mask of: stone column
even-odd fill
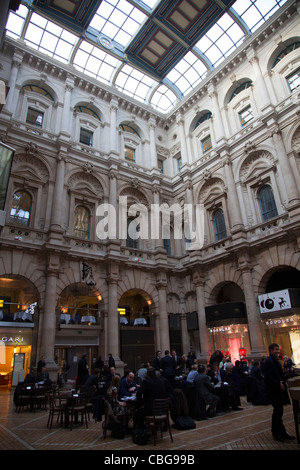
[[[110,262],[108,269],[107,277],[108,289],[108,307],[107,330],[107,352],[111,353],[117,363],[121,364],[119,354],[120,348],[119,325],[118,300],[118,291],[119,271],[119,267],[118,263],[114,262]]]
[[[117,147],[118,143],[118,138],[117,121],[117,117],[118,103],[116,99],[112,99],[110,103],[110,153],[117,155],[118,153]],[[124,152],[122,148],[121,153]]]
[[[225,135],[223,123],[220,111],[220,109],[218,101],[217,93],[214,85],[210,84],[208,88],[208,93],[211,100],[213,113],[213,121],[214,127],[213,125],[215,136],[216,142],[217,144],[220,140],[224,139]]]
[[[261,72],[259,61],[254,50],[250,50],[248,53],[248,58],[253,70],[256,83],[254,89],[258,94],[258,101],[261,112],[271,106],[271,102],[266,84]]]
[[[180,299],[180,317],[181,335],[182,353],[187,354],[190,349],[190,343],[188,330],[187,325],[187,319],[184,298]]]
[[[117,173],[114,169],[110,169],[109,174],[109,203],[115,210],[115,222],[111,220],[111,223],[115,223],[116,226],[114,227],[116,235],[116,240],[119,240],[119,216],[118,211],[117,190]]]
[[[68,76],[66,80],[65,88],[64,101],[62,116],[61,125],[61,129],[60,133],[67,137],[71,136],[70,135],[71,109],[71,94],[74,87],[74,80],[72,77]]]
[[[160,320],[159,315],[157,312],[154,316],[155,334],[155,340],[156,338],[155,344],[156,350],[161,350],[161,346],[160,331]]]
[[[189,163],[187,147],[184,126],[184,118],[182,114],[178,113],[176,117],[176,122],[178,126],[180,140],[181,150],[181,156],[182,166]]]
[[[157,168],[157,155],[156,151],[155,134],[156,123],[154,118],[152,117],[151,117],[148,122],[149,135],[150,141],[150,168]]]
[[[14,53],[12,61],[12,66],[8,83],[9,91],[6,99],[6,103],[3,108],[3,112],[13,115],[16,107],[17,102],[16,89],[16,84],[19,70],[23,60],[24,53],[18,51]]]
[[[62,229],[62,213],[63,205],[64,197],[63,199],[64,188],[65,166],[65,156],[60,152],[57,156],[57,160],[56,175],[54,191],[53,200],[51,219],[51,229]]]
[[[164,248],[163,238],[163,233],[162,216],[159,210],[160,204],[160,191],[159,186],[155,184],[152,190],[154,207],[149,217],[153,216],[153,222],[150,218],[149,225],[151,232],[151,238],[154,237],[153,242],[155,248]]]
[[[257,305],[257,299],[254,292],[250,260],[248,253],[241,253],[238,260],[238,265],[240,270],[242,274],[242,278],[244,291],[247,314],[250,340],[251,348],[251,352],[246,356],[253,358],[260,358],[266,354],[265,346],[264,345],[262,328]]]
[[[118,303],[117,292],[118,282],[116,279],[110,278],[107,280],[108,284],[108,324],[107,322],[108,332],[107,338],[108,346],[108,353],[111,353],[115,360],[118,361],[120,360],[119,355],[119,324]]]
[[[244,228],[243,223],[240,205],[238,197],[232,169],[232,164],[229,156],[227,156],[224,163],[225,173],[227,186],[228,190],[227,195],[228,193],[229,211],[229,215],[231,223],[231,231],[234,232],[243,228]]]
[[[185,249],[189,250],[192,246],[196,246],[197,241],[195,235],[196,235],[195,231],[196,227],[195,218],[195,210],[193,196],[193,189],[192,182],[188,181],[185,185],[185,200],[184,223],[184,234],[185,238],[190,240],[189,244],[185,243]]]
[[[158,300],[159,322],[160,348],[163,348],[160,350],[165,351],[166,349],[170,350],[170,343],[169,326],[167,308],[167,301],[166,290],[167,284],[166,280],[160,278],[157,283],[156,286],[158,290]]]
[[[294,176],[285,148],[280,129],[277,124],[271,133],[273,140],[274,146],[280,165],[288,197],[288,204],[292,205],[299,202],[299,192]]]
[[[103,311],[103,324],[104,342],[104,358],[107,358],[108,356],[109,351],[108,350],[108,310],[105,308]]]
[[[56,292],[58,269],[53,269],[49,268],[46,274],[46,285],[44,307],[42,318],[41,337],[40,349],[41,353],[45,357],[46,367],[51,379],[56,381],[57,377],[58,367],[54,360],[54,349],[56,329],[56,309],[57,297]]]
[[[209,359],[210,355],[209,350],[210,352],[209,340],[208,335],[208,331],[206,323],[205,305],[204,282],[203,275],[199,271],[193,272],[193,282],[196,287],[197,306],[198,320],[200,351],[200,362],[207,363]]]

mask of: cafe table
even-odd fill
[[[129,420],[130,419],[132,419],[134,412],[136,408],[137,398],[134,394],[133,396],[126,396],[121,398],[120,401],[124,402],[126,403],[126,407],[128,411]]]
[[[141,325],[147,325],[147,323],[146,319],[142,318],[136,318],[134,321],[134,326]]]
[[[94,316],[86,315],[88,316],[82,316],[81,321],[81,323],[88,323],[95,324],[96,322],[96,320]]]
[[[70,423],[70,416],[74,415],[74,424],[80,424],[78,419],[78,415],[81,411],[76,412],[76,407],[77,406],[73,407],[74,401],[80,400],[80,408],[82,408],[83,403],[85,403],[87,398],[86,394],[81,393],[77,393],[73,390],[66,391],[61,391],[56,395],[60,401],[62,405],[63,403],[65,407],[65,427],[69,427],[71,423],[71,430],[72,428],[73,422]],[[87,417],[87,410],[85,410],[86,414]],[[86,423],[87,426],[87,420]]]
[[[33,320],[33,318],[31,314],[25,311],[21,311],[19,312],[15,312],[14,315],[13,320],[15,321],[19,320],[23,321],[27,321],[25,320],[32,322]]]

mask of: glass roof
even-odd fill
[[[150,16],[153,9],[158,4],[157,0],[130,1],[122,0],[103,0],[94,15],[84,35],[72,32],[64,28],[35,12],[31,6],[27,6],[29,0],[24,0],[16,12],[10,12],[6,27],[6,35],[15,39],[23,38],[27,45],[65,64],[71,64],[78,70],[108,85],[115,87],[125,94],[139,101],[150,105],[159,113],[168,113],[185,96],[190,92],[204,79],[208,72],[216,67],[226,58],[244,41],[245,37],[252,33],[288,0],[237,0],[233,5],[174,66],[164,79],[159,80],[128,64],[124,50]],[[111,44],[118,47],[110,47]]]

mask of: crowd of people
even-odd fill
[[[104,401],[108,404],[113,420],[127,422],[133,418],[134,428],[143,428],[145,417],[152,414],[154,399],[169,398],[171,417],[176,426],[180,418],[191,417],[195,420],[205,420],[232,410],[242,410],[240,397],[244,396],[254,405],[273,405],[271,431],[275,440],[295,439],[288,435],[283,425],[283,406],[290,403],[287,391],[287,380],[296,374],[293,361],[286,356],[281,357],[282,365],[279,359],[280,347],[274,343],[269,346],[269,355],[260,361],[254,360],[248,362],[242,357],[233,364],[230,357],[225,357],[221,350],[214,351],[206,365],[199,363],[194,352],[178,355],[175,350],[171,351],[165,350],[163,356],[159,349],[152,361],[143,363],[137,371],[128,370],[122,378],[117,371],[114,358],[109,353],[106,365],[100,356],[95,364],[95,371],[89,375],[87,355],[83,355],[79,361],[76,382],[77,389],[88,394],[90,402],[94,404],[94,419],[101,422],[104,412]],[[38,363],[36,376],[32,370],[26,377],[24,383],[35,383],[39,381],[50,382],[44,357],[42,357]],[[135,399],[128,405],[128,397]]]
[[[205,420],[232,410],[242,410],[240,397],[246,394],[247,400],[256,405],[264,405],[271,403],[267,396],[267,390],[263,371],[265,359],[260,362],[252,361],[248,364],[246,360],[241,359],[232,363],[229,357],[225,357],[221,351],[217,349],[211,356],[207,365],[198,364],[195,353],[191,352],[178,356],[175,350],[165,352],[157,351],[153,360],[142,364],[140,368],[136,371],[129,370],[123,377],[117,372],[114,359],[110,354],[106,365],[99,357],[96,368],[93,374],[89,375],[85,356],[82,357],[78,364],[77,386],[83,391],[87,392],[94,403],[94,418],[102,421],[103,407],[103,397],[108,402],[113,417],[117,420],[123,417],[132,418],[135,427],[142,427],[146,416],[152,413],[153,400],[157,398],[169,398],[172,419],[176,425],[177,419],[182,416],[189,416],[196,420]],[[133,406],[128,406],[128,402],[124,401],[124,397],[134,397]],[[290,377],[292,366],[290,361],[285,366],[289,368],[284,372]]]

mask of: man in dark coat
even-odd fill
[[[182,360],[180,356],[178,356],[176,351],[174,350],[173,349],[172,354],[173,366],[175,373],[177,376],[181,375],[182,371]]]
[[[273,407],[272,422],[271,430],[274,438],[282,443],[285,439],[289,440],[294,439],[296,437],[288,435],[285,428],[282,420],[283,414],[283,406],[284,406],[290,403],[284,375],[281,364],[279,361],[279,345],[273,342],[269,347],[269,356],[266,360],[263,367],[263,371],[265,379],[267,397]]]
[[[154,368],[149,368],[147,371],[147,377],[142,383],[140,387],[137,392],[137,408],[134,414],[133,419],[135,427],[144,428],[144,417],[148,416],[153,414],[153,400],[158,399],[168,398],[166,385],[162,378],[158,377]]]
[[[170,382],[173,387],[174,387],[174,381],[175,375],[174,364],[171,356],[169,350],[165,350],[165,355],[161,360],[162,373],[164,377],[166,377]]]
[[[153,365],[154,369],[159,370],[160,372],[162,371],[161,366],[161,352],[159,349],[157,352],[156,350],[156,355],[154,359],[153,360]]]
[[[108,356],[108,364],[109,368],[112,367],[116,367],[114,358],[113,357],[111,353],[109,353]]]
[[[215,416],[217,406],[220,400],[218,396],[213,393],[214,387],[208,376],[205,372],[205,366],[199,364],[198,368],[198,372],[194,379],[193,384],[199,391],[202,398],[205,404],[205,405],[209,405],[207,412],[209,416]]]
[[[84,354],[80,360],[79,359],[78,366],[77,379],[76,383],[78,387],[79,386],[84,385],[89,376],[88,366],[87,363],[87,359],[86,361],[87,354]]]

